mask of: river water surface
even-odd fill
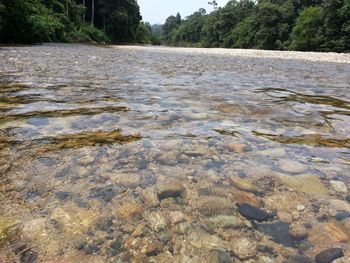
[[[264,58],[254,58],[173,52],[110,48],[80,45],[43,45],[39,46],[0,48],[0,262],[244,262],[314,262],[322,251],[335,259],[344,256],[341,262],[349,262],[350,246],[350,64]]]

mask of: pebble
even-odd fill
[[[341,181],[331,180],[330,183],[332,187],[336,192],[341,193],[347,193],[348,191],[347,186]]]
[[[349,239],[348,235],[344,232],[340,225],[336,222],[331,221],[326,223],[325,224],[325,228],[329,235],[334,241],[341,242],[345,242],[349,240]]]
[[[224,214],[228,215],[233,213],[233,205],[231,201],[224,198],[218,197],[208,196],[204,196],[198,203],[198,209],[203,215],[212,216]]]
[[[318,175],[308,174],[302,174],[304,175],[293,176],[281,175],[278,177],[280,181],[281,184],[295,191],[300,192],[322,196],[327,196],[328,194],[327,190],[323,184],[322,183]]]
[[[297,208],[297,211],[301,212],[299,211],[304,211],[305,210],[305,206],[301,205],[299,205],[295,208]]]
[[[285,212],[279,212],[278,211],[277,216],[279,220],[290,224],[291,223],[293,222],[293,218],[289,213]]]
[[[287,247],[292,247],[293,245],[292,239],[290,233],[290,229],[288,224],[284,222],[278,221],[278,222],[270,224],[255,224],[254,226],[258,231],[263,233],[271,237],[274,242],[281,244]]]
[[[173,225],[174,223],[174,225],[179,223],[185,220],[185,217],[183,213],[179,211],[171,211],[170,213],[169,211],[168,219]]]
[[[300,173],[304,172],[307,168],[307,166],[297,161],[289,160],[281,160],[279,163],[280,168],[285,171],[287,172],[294,173]]]
[[[243,153],[245,150],[245,145],[240,143],[230,142],[232,143],[227,144],[226,147],[227,149],[236,153]]]
[[[332,248],[325,250],[320,253],[316,255],[315,259],[316,263],[330,263],[336,259],[340,258],[344,256],[343,250],[340,248]]]
[[[124,219],[130,219],[142,213],[143,209],[141,205],[137,203],[133,202],[126,202],[117,206],[116,211],[118,215],[118,216]]]
[[[308,233],[306,227],[302,224],[297,222],[290,225],[290,228],[289,233],[293,239],[297,240],[301,240],[307,237]]]
[[[251,239],[244,237],[242,237],[234,241],[234,243],[232,249],[234,253],[239,259],[244,260],[254,257],[257,253],[257,245],[255,241]]]
[[[268,219],[273,218],[273,215],[259,208],[258,208],[246,203],[244,203],[238,205],[238,211],[241,215],[250,220],[255,220],[260,222],[270,220]]]
[[[171,197],[180,197],[184,194],[185,190],[186,190],[184,185],[179,181],[177,180],[173,180],[175,181],[165,182],[158,184],[157,188],[158,192],[158,197],[160,200]]]
[[[164,215],[158,212],[159,213],[150,213],[148,217],[147,218],[148,224],[149,222],[150,227],[153,231],[158,232],[166,228],[167,224],[166,219]]]
[[[233,194],[233,198],[236,203],[247,203],[253,206],[258,207],[262,204],[261,203],[260,199],[253,194],[248,192],[238,191]]]
[[[254,186],[252,182],[246,179],[241,178],[237,176],[230,176],[229,178],[229,182],[235,187],[241,190],[254,193],[258,192],[257,188]]]
[[[231,215],[218,215],[220,216],[213,217],[208,220],[210,225],[217,228],[239,228],[243,226],[244,224],[242,220],[237,216]]]

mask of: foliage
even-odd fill
[[[170,16],[163,25],[160,37],[162,43],[173,45],[211,47],[242,48],[309,50],[345,52],[350,51],[350,0],[243,0],[239,1],[231,0],[223,8],[215,8],[213,12],[209,14],[202,13],[198,11],[178,23],[175,16]],[[213,5],[214,0],[207,3]]]
[[[139,11],[139,7],[136,0],[0,0],[0,42],[9,43],[36,43],[56,41],[61,42],[95,42],[104,43],[110,40],[114,42],[133,42],[140,38],[137,36],[137,32],[145,33],[138,27],[142,18]]]

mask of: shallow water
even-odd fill
[[[305,62],[301,61],[255,58],[126,50],[79,45],[44,45],[25,47],[0,47],[0,262],[119,262],[285,262],[300,257],[314,259],[315,255],[328,248],[343,248],[345,255],[350,256],[350,87],[350,64]],[[272,216],[260,221],[243,214],[239,207],[248,203]],[[276,232],[284,238],[276,238]]]

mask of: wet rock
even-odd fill
[[[171,197],[181,197],[185,192],[185,187],[181,182],[177,180],[175,180],[168,182],[164,182],[160,184],[158,184],[157,189],[158,193],[158,197],[160,200]]]
[[[164,230],[166,231],[161,231],[161,232],[157,234],[157,237],[160,242],[165,243],[169,242],[172,238],[172,235],[170,231]]]
[[[342,200],[330,200],[329,203],[329,207],[334,210],[337,211],[346,211],[350,212],[350,204]]]
[[[298,222],[291,224],[290,227],[289,233],[294,240],[301,240],[307,237],[308,233],[306,227],[302,224]]]
[[[350,218],[350,212],[346,211],[342,211],[338,212],[335,216],[336,220],[340,221],[346,219],[346,218]]]
[[[300,173],[304,172],[307,168],[307,166],[297,161],[289,160],[280,160],[278,164],[281,169],[287,172],[294,173]]]
[[[60,191],[55,193],[55,197],[61,201],[65,201],[69,199],[70,197],[71,199],[71,194],[70,192],[66,192]]]
[[[275,216],[259,208],[253,206],[249,204],[244,203],[242,204],[238,204],[238,211],[241,215],[250,220],[255,220],[260,222],[269,220],[270,219],[274,217]]]
[[[223,214],[232,214],[233,212],[233,205],[231,201],[227,199],[218,197],[213,197],[209,196],[207,197],[203,197],[198,203],[198,210],[203,214],[209,216],[211,216]]]
[[[130,219],[142,213],[143,209],[143,207],[139,204],[133,201],[127,201],[119,205],[115,208],[116,214],[120,217],[124,219]]]
[[[233,263],[233,260],[231,256],[228,252],[222,251],[217,251],[217,262],[215,263]]]
[[[348,191],[347,186],[341,181],[331,180],[330,183],[332,187],[336,192],[341,193],[347,193]]]
[[[258,192],[257,188],[254,186],[252,182],[247,179],[244,179],[237,176],[229,176],[229,182],[235,187],[241,190],[254,193]]]
[[[244,260],[254,257],[257,253],[257,245],[255,241],[251,239],[244,237],[243,237],[234,241],[233,247],[232,248],[234,253],[239,259]]]
[[[287,223],[278,221],[280,222],[278,222],[270,224],[254,224],[254,226],[258,231],[263,233],[271,237],[274,242],[281,244],[288,247],[292,247],[293,245],[292,238],[289,232],[290,230],[289,226]]]
[[[264,156],[277,157],[284,157],[286,155],[286,151],[282,148],[269,148],[271,149],[261,150],[263,151],[258,151],[257,153]]]
[[[185,217],[183,213],[179,211],[170,211],[168,215],[168,219],[170,222],[170,223],[174,225],[179,223],[185,220]]]
[[[154,213],[150,213],[147,218],[146,218],[149,224],[151,229],[156,232],[160,231],[166,228],[167,226],[166,218],[162,213],[158,212]]]
[[[296,255],[292,257],[288,262],[289,263],[312,263],[312,260],[306,256],[304,255]]]
[[[127,173],[116,173],[111,176],[111,179],[116,185],[124,187],[133,189],[141,185],[142,180],[140,175],[139,174]]]
[[[95,188],[90,191],[90,197],[99,199],[106,202],[110,202],[118,193],[117,187],[113,185],[107,185],[107,186]]]
[[[122,247],[122,244],[120,239],[118,238],[112,242],[109,246],[108,253],[111,256],[115,256],[119,254]]]
[[[344,256],[343,250],[340,248],[331,248],[326,250],[325,250],[320,253],[316,255],[315,259],[316,263],[330,263],[334,261],[336,259],[340,258]]]
[[[305,210],[305,206],[301,205],[297,205],[296,209],[298,209],[296,210],[300,212]]]
[[[260,207],[261,203],[260,199],[253,194],[248,192],[238,191],[233,193],[233,198],[236,203],[247,203],[251,205],[256,207]]]
[[[346,242],[349,240],[349,236],[344,232],[342,228],[337,222],[331,221],[330,222],[326,222],[324,226],[328,234],[334,241],[341,242]]]
[[[340,258],[339,258],[333,261],[332,263],[349,263],[350,261],[350,257],[345,257],[347,256]]]
[[[290,224],[291,223],[293,222],[293,218],[292,215],[288,214],[290,213],[284,212],[279,212],[278,211],[277,216],[279,220]]]
[[[80,235],[86,232],[92,228],[96,224],[98,217],[98,213],[94,211],[82,208],[72,205],[68,205],[62,206],[55,208],[52,213],[51,218],[56,221],[59,225],[67,234],[73,235]]]
[[[218,216],[213,217],[209,219],[208,218],[208,223],[212,226],[216,228],[240,228],[244,226],[244,222],[237,216],[231,215],[233,216],[225,215],[220,215]]]
[[[149,187],[145,189],[141,193],[144,199],[146,207],[155,207],[159,205],[159,201],[158,198],[157,193],[153,187]]]
[[[245,150],[246,146],[243,144],[234,142],[230,142],[232,143],[229,143],[225,146],[227,149],[236,153],[243,153]]]
[[[321,196],[327,196],[328,194],[327,190],[320,180],[319,176],[311,174],[305,174],[303,175],[293,176],[281,175],[278,177],[280,181],[281,184],[295,191],[318,195]]]
[[[107,231],[110,230],[113,225],[113,218],[111,217],[102,217],[104,218],[99,218],[98,222],[96,224],[96,228],[103,231]]]
[[[32,249],[24,249],[22,253],[21,251],[20,258],[20,263],[35,263],[37,262],[38,252]]]
[[[347,196],[346,196],[345,200],[350,203],[350,195],[349,195]]]

